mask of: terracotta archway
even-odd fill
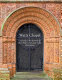
[[[56,20],[54,16],[52,14],[45,10],[40,8],[34,7],[24,7],[26,8],[21,8],[13,12],[5,22],[4,25],[2,32],[3,42],[3,64],[7,64],[9,69],[11,70],[11,75],[15,74],[16,70],[16,33],[20,26],[21,26],[26,23],[32,23],[38,25],[41,30],[43,31],[44,37],[44,69],[45,71],[49,70],[53,70],[51,69],[55,66],[55,62],[57,64],[59,64],[59,40],[60,30],[59,25]],[[11,66],[11,67],[8,66],[12,65]]]

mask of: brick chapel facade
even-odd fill
[[[15,73],[16,75],[16,33],[19,28],[24,24],[31,23],[38,25],[38,26],[43,33],[44,37],[44,47],[43,60],[44,58],[43,65],[43,70],[47,72],[47,74],[49,70],[51,72],[48,74],[52,74],[51,71],[55,68],[61,68],[62,62],[62,4],[60,0],[58,1],[40,1],[42,0],[38,1],[25,1],[21,0],[17,1],[13,0],[15,1],[7,0],[9,1],[0,1],[0,71],[1,71],[5,70],[4,71],[8,70],[8,73],[9,71],[11,78]]]

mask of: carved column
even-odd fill
[[[45,62],[48,69],[48,70],[52,70],[53,69],[55,64],[59,64],[59,37],[55,37],[57,38],[54,37],[52,38],[50,38],[46,39],[46,59],[45,57],[46,61],[47,62]]]
[[[11,37],[3,37],[3,63],[6,64],[7,64],[8,68],[10,71],[11,76],[13,76],[14,72],[15,74],[15,70],[16,68],[15,69],[16,62],[16,58],[15,60],[16,56],[16,48],[15,39]]]
[[[0,36],[0,65],[1,65],[3,61],[2,60],[3,56],[2,58],[2,36]]]
[[[62,4],[61,6],[61,27],[60,32],[61,30],[60,34],[61,32],[60,37],[60,65],[62,68]]]

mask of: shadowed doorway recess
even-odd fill
[[[17,72],[26,71],[41,70],[43,70],[43,34],[41,30],[37,27],[37,25],[29,23],[30,24],[25,24],[21,26],[18,30],[16,34],[16,70]]]

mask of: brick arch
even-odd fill
[[[50,68],[54,67],[55,66],[54,63],[59,63],[59,39],[60,31],[60,27],[58,23],[53,15],[47,11],[43,9],[35,7],[24,7],[26,8],[21,8],[12,13],[9,17],[5,22],[2,29],[3,43],[3,63],[8,65],[9,68],[9,62],[11,65],[11,76],[15,74],[16,68],[16,53],[15,55],[16,51],[16,46],[15,48],[16,44],[16,33],[20,26],[21,27],[23,24],[28,23],[32,23],[38,25],[39,28],[43,31],[44,37],[44,69],[45,71],[50,70]],[[52,63],[52,67],[51,65]]]
[[[59,24],[58,23],[55,18],[54,18],[52,14],[51,14],[45,10],[40,8],[32,7],[25,7],[27,8],[22,8],[17,10],[11,14],[7,20],[5,21],[3,30],[2,31],[2,35],[4,36],[8,35],[6,36],[9,36],[10,32],[7,34],[8,31],[12,29],[12,28],[15,24],[15,22],[18,26],[19,23],[17,22],[22,20],[20,19],[26,18],[26,22],[27,20],[27,18],[32,17],[38,19],[37,21],[36,19],[36,21],[41,22],[41,20],[45,22],[44,23],[42,22],[42,23],[46,25],[47,23],[47,26],[50,26],[46,28],[50,28],[50,30],[53,29],[57,35],[59,34],[60,30]],[[15,28],[17,27],[16,25]],[[28,19],[28,21],[29,21],[29,20]],[[38,21],[38,20],[39,20],[40,21]],[[21,24],[22,24],[22,23],[21,22]]]

